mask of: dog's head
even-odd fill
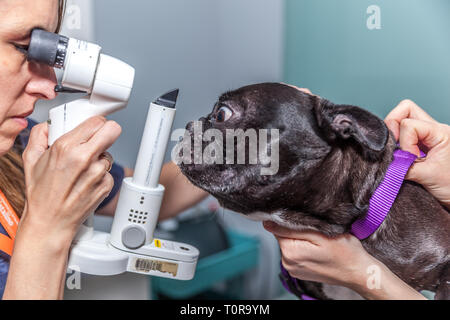
[[[182,162],[179,166],[191,182],[215,196],[224,207],[246,214],[258,211],[273,212],[304,207],[307,196],[311,191],[309,183],[313,177],[321,176],[328,177],[323,170],[340,170],[340,168],[330,168],[330,163],[324,164],[334,150],[352,149],[368,161],[373,161],[382,154],[388,139],[389,133],[382,120],[361,108],[345,105],[335,105],[325,99],[305,93],[291,86],[275,83],[264,83],[244,87],[237,90],[223,94],[215,105],[211,113],[195,122],[190,122],[187,126],[188,134],[180,144],[179,153],[184,143]],[[337,181],[322,181],[323,189]]]

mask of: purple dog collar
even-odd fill
[[[416,159],[417,156],[406,151],[398,149],[393,153],[393,160],[387,170],[384,178],[380,185],[377,188],[369,201],[369,208],[366,216],[365,217],[354,222],[351,227],[351,233],[361,240],[366,238],[373,234],[378,229],[385,219],[389,212],[394,202],[403,183],[405,177],[409,169]],[[422,152],[421,152],[421,157],[426,155]]]
[[[377,188],[369,201],[369,208],[366,216],[354,222],[351,227],[351,233],[361,240],[365,239],[374,233],[381,225],[387,216],[399,192],[405,177],[409,169],[418,156],[405,151],[398,149],[393,152],[393,159],[386,172],[384,179]],[[318,300],[305,294],[303,290],[300,286],[297,279],[290,276],[288,272],[280,262],[281,273],[280,278],[282,283],[286,290],[296,295],[303,300]],[[427,155],[420,150],[420,156],[424,157]]]

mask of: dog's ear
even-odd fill
[[[389,134],[388,128],[381,119],[367,111],[358,107],[349,105],[335,105],[328,101],[323,99],[319,99],[315,107],[315,113],[318,124],[324,134],[326,139],[330,141],[334,141],[338,139],[345,140],[352,139],[360,145],[365,153],[376,156],[384,150],[388,140]]]

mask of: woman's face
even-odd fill
[[[27,61],[25,54],[20,51],[20,47],[27,47],[30,41],[30,35],[33,28],[40,28],[54,33],[58,22],[58,0],[0,0],[0,155],[5,154],[13,145],[15,139],[21,131],[27,127],[27,122],[25,118],[31,114],[38,99],[53,99],[56,95],[54,91],[56,80],[53,68],[45,65]]]

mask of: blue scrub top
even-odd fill
[[[108,197],[103,201],[99,207],[100,209],[106,205],[113,199],[120,189],[122,181],[124,177],[124,170],[120,165],[113,164],[110,173],[114,179],[114,186]],[[9,264],[10,258],[9,256],[0,251],[0,299],[2,298],[5,286],[9,268]],[[30,131],[33,126],[38,123],[32,120],[33,119],[28,119],[28,128],[21,133],[15,143],[20,143],[23,147],[27,145]],[[4,229],[0,223],[0,233],[7,235],[6,231]]]

